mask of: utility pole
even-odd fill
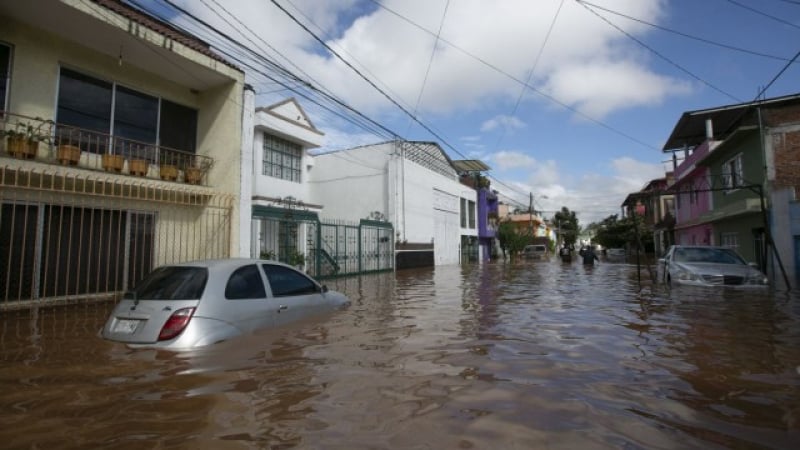
[[[531,191],[529,194],[530,195],[529,206],[529,230],[532,237],[533,234],[533,195]]]

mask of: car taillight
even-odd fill
[[[158,338],[159,341],[172,339],[181,333],[189,323],[195,310],[194,306],[189,308],[183,308],[176,311],[170,316],[160,331]]]

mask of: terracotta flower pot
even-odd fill
[[[103,154],[102,157],[102,166],[104,170],[111,171],[118,173],[122,171],[124,164],[125,159],[123,155]]]
[[[202,169],[195,167],[190,167],[185,169],[185,181],[190,184],[199,184],[202,178]]]
[[[35,157],[38,147],[38,143],[39,142],[27,139],[23,136],[9,136],[7,139],[7,147],[8,153],[17,158],[26,159],[31,159]]]
[[[57,149],[57,159],[61,164],[68,165],[77,165],[80,159],[81,154],[81,150],[79,147],[71,145],[59,145]]]
[[[149,162],[147,160],[139,159],[134,159],[129,161],[129,173],[133,175],[141,176],[145,176],[147,174],[149,166]]]
[[[162,164],[159,169],[160,176],[163,180],[174,181],[177,179],[178,171],[175,165],[166,164]]]

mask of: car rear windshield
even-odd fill
[[[208,277],[208,268],[199,267],[165,266],[156,269],[144,278],[138,285],[134,291],[125,294],[125,298],[141,300],[185,300],[200,299],[205,288]]]

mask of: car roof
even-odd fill
[[[240,266],[246,264],[267,263],[290,267],[292,267],[279,261],[250,258],[227,258],[223,259],[210,259],[189,261],[180,263],[170,264],[165,264],[164,266],[204,267],[208,267],[210,269],[223,269]]]
[[[733,248],[721,246],[701,245],[678,245],[676,244],[671,246],[677,249],[692,249],[696,248],[709,249],[717,249],[730,250],[734,250]]]

